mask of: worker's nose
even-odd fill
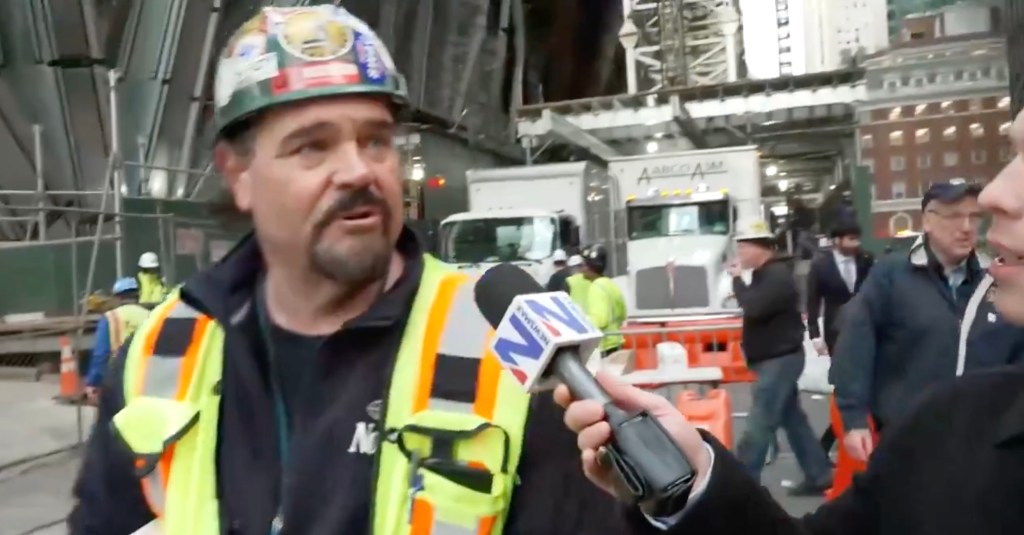
[[[334,169],[330,178],[333,185],[343,189],[361,189],[370,185],[374,176],[369,166],[362,155],[357,143],[353,142],[344,144],[336,153],[332,163]]]

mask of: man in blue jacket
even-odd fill
[[[991,260],[974,249],[984,214],[977,200],[981,187],[958,179],[933,185],[922,198],[924,234],[906,255],[890,255],[876,264],[857,296],[847,306],[831,372],[837,401],[847,433],[843,444],[855,459],[866,460],[875,447],[868,425],[869,414],[880,432],[909,413],[921,395],[934,385],[948,381],[967,371],[1013,363],[1024,355],[1024,331],[1009,324],[997,314],[987,296],[991,281],[985,273]]]

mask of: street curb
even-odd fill
[[[63,454],[74,450],[78,448],[78,444],[73,444],[61,447],[56,449],[7,462],[0,465],[0,476],[9,471],[16,468]]]

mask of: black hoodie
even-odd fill
[[[748,286],[740,277],[733,277],[733,289],[739,304],[743,311],[743,323],[742,344],[747,361],[751,364],[791,354],[802,350],[805,328],[799,306],[799,294],[792,271],[786,258],[776,257],[753,271],[751,282]]]

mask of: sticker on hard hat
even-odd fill
[[[273,88],[274,93],[287,92],[334,85],[355,84],[361,82],[361,75],[358,67],[350,63],[342,61],[333,61],[289,67],[283,70],[280,76],[274,79]]]
[[[359,67],[366,81],[375,84],[383,84],[387,79],[387,71],[376,46],[373,39],[362,33],[356,34],[355,46]]]
[[[217,70],[217,80],[215,84],[215,102],[217,106],[223,106],[227,104],[235,92],[248,86],[277,77],[280,73],[277,53],[268,53],[254,58],[232,57],[222,59]]]
[[[293,56],[310,61],[328,60],[340,57],[352,49],[354,41],[354,33],[350,27],[322,10],[309,9],[287,13],[277,28],[277,38],[281,46]]]

